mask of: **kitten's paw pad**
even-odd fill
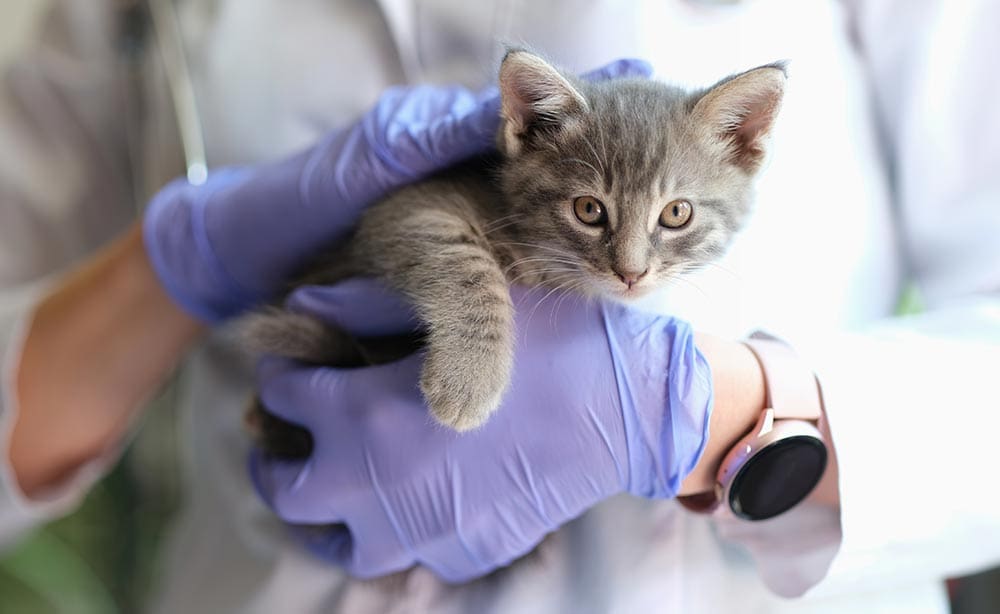
[[[439,423],[460,432],[471,430],[483,425],[499,405],[509,380],[509,360],[495,357],[476,360],[456,352],[452,354],[432,352],[426,360],[421,378],[421,388],[433,416]]]

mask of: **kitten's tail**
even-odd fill
[[[363,359],[355,341],[341,331],[312,316],[288,311],[274,306],[246,315],[239,323],[239,331],[245,347],[254,353],[275,355],[317,365],[362,365]],[[245,416],[246,426],[262,450],[270,456],[285,459],[305,459],[311,454],[313,445],[312,436],[306,429],[281,419],[270,413],[258,398],[254,398]]]
[[[307,429],[279,418],[268,411],[259,398],[255,397],[252,402],[244,417],[245,427],[265,454],[271,457],[287,460],[305,459],[312,455],[313,448],[313,439],[311,434]]]
[[[287,311],[274,306],[246,315],[240,323],[240,332],[246,348],[257,354],[270,354],[313,364],[335,366],[356,366],[367,362],[356,340],[338,329],[310,315]]]
[[[364,340],[363,344],[339,329],[309,315],[287,311],[275,306],[247,315],[241,321],[239,330],[245,345],[251,352],[275,355],[311,364],[348,368],[397,360],[411,353],[421,345],[422,337],[419,333],[398,335]],[[245,418],[247,428],[265,453],[276,458],[301,459],[310,457],[313,441],[309,431],[269,413],[259,398],[254,398]]]

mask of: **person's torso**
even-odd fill
[[[888,314],[897,296],[899,272],[883,169],[879,164],[863,79],[849,49],[846,24],[834,3],[791,3],[763,0],[729,4],[674,0],[667,2],[597,2],[494,0],[472,3],[443,0],[216,0],[179,2],[180,21],[206,142],[209,168],[274,158],[302,147],[360,115],[389,84],[427,82],[487,86],[493,80],[505,43],[529,46],[568,70],[581,71],[627,55],[651,60],[660,79],[691,86],[705,86],[729,74],[781,59],[791,60],[788,94],[775,131],[773,160],[760,181],[756,213],[728,256],[647,303],[647,307],[688,318],[696,328],[733,338],[761,325],[790,338],[817,329],[847,328]],[[391,587],[353,581],[298,550],[252,493],[244,467],[247,439],[239,429],[251,385],[246,363],[235,359],[221,334],[189,362],[181,393],[191,445],[189,504],[175,531],[157,606],[160,611],[584,612],[711,612],[804,609],[805,604],[781,604],[761,586],[744,552],[717,539],[709,522],[680,511],[673,503],[617,498],[600,505],[550,538],[541,553],[490,580],[453,588],[441,583],[425,570],[414,570]],[[152,151],[150,180],[157,186],[178,170],[165,162],[177,157]],[[150,124],[157,135],[175,121],[168,105],[152,105]]]

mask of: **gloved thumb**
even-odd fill
[[[332,509],[330,499],[316,495],[325,491],[314,484],[313,465],[310,460],[288,460],[273,458],[255,447],[250,453],[247,466],[252,484],[258,495],[273,512],[286,522],[315,525],[332,523],[340,520],[340,515]]]

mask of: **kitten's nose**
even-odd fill
[[[649,269],[647,268],[641,272],[630,270],[620,270],[616,268],[613,269],[619,279],[629,288],[630,288],[640,280],[647,274]]]

